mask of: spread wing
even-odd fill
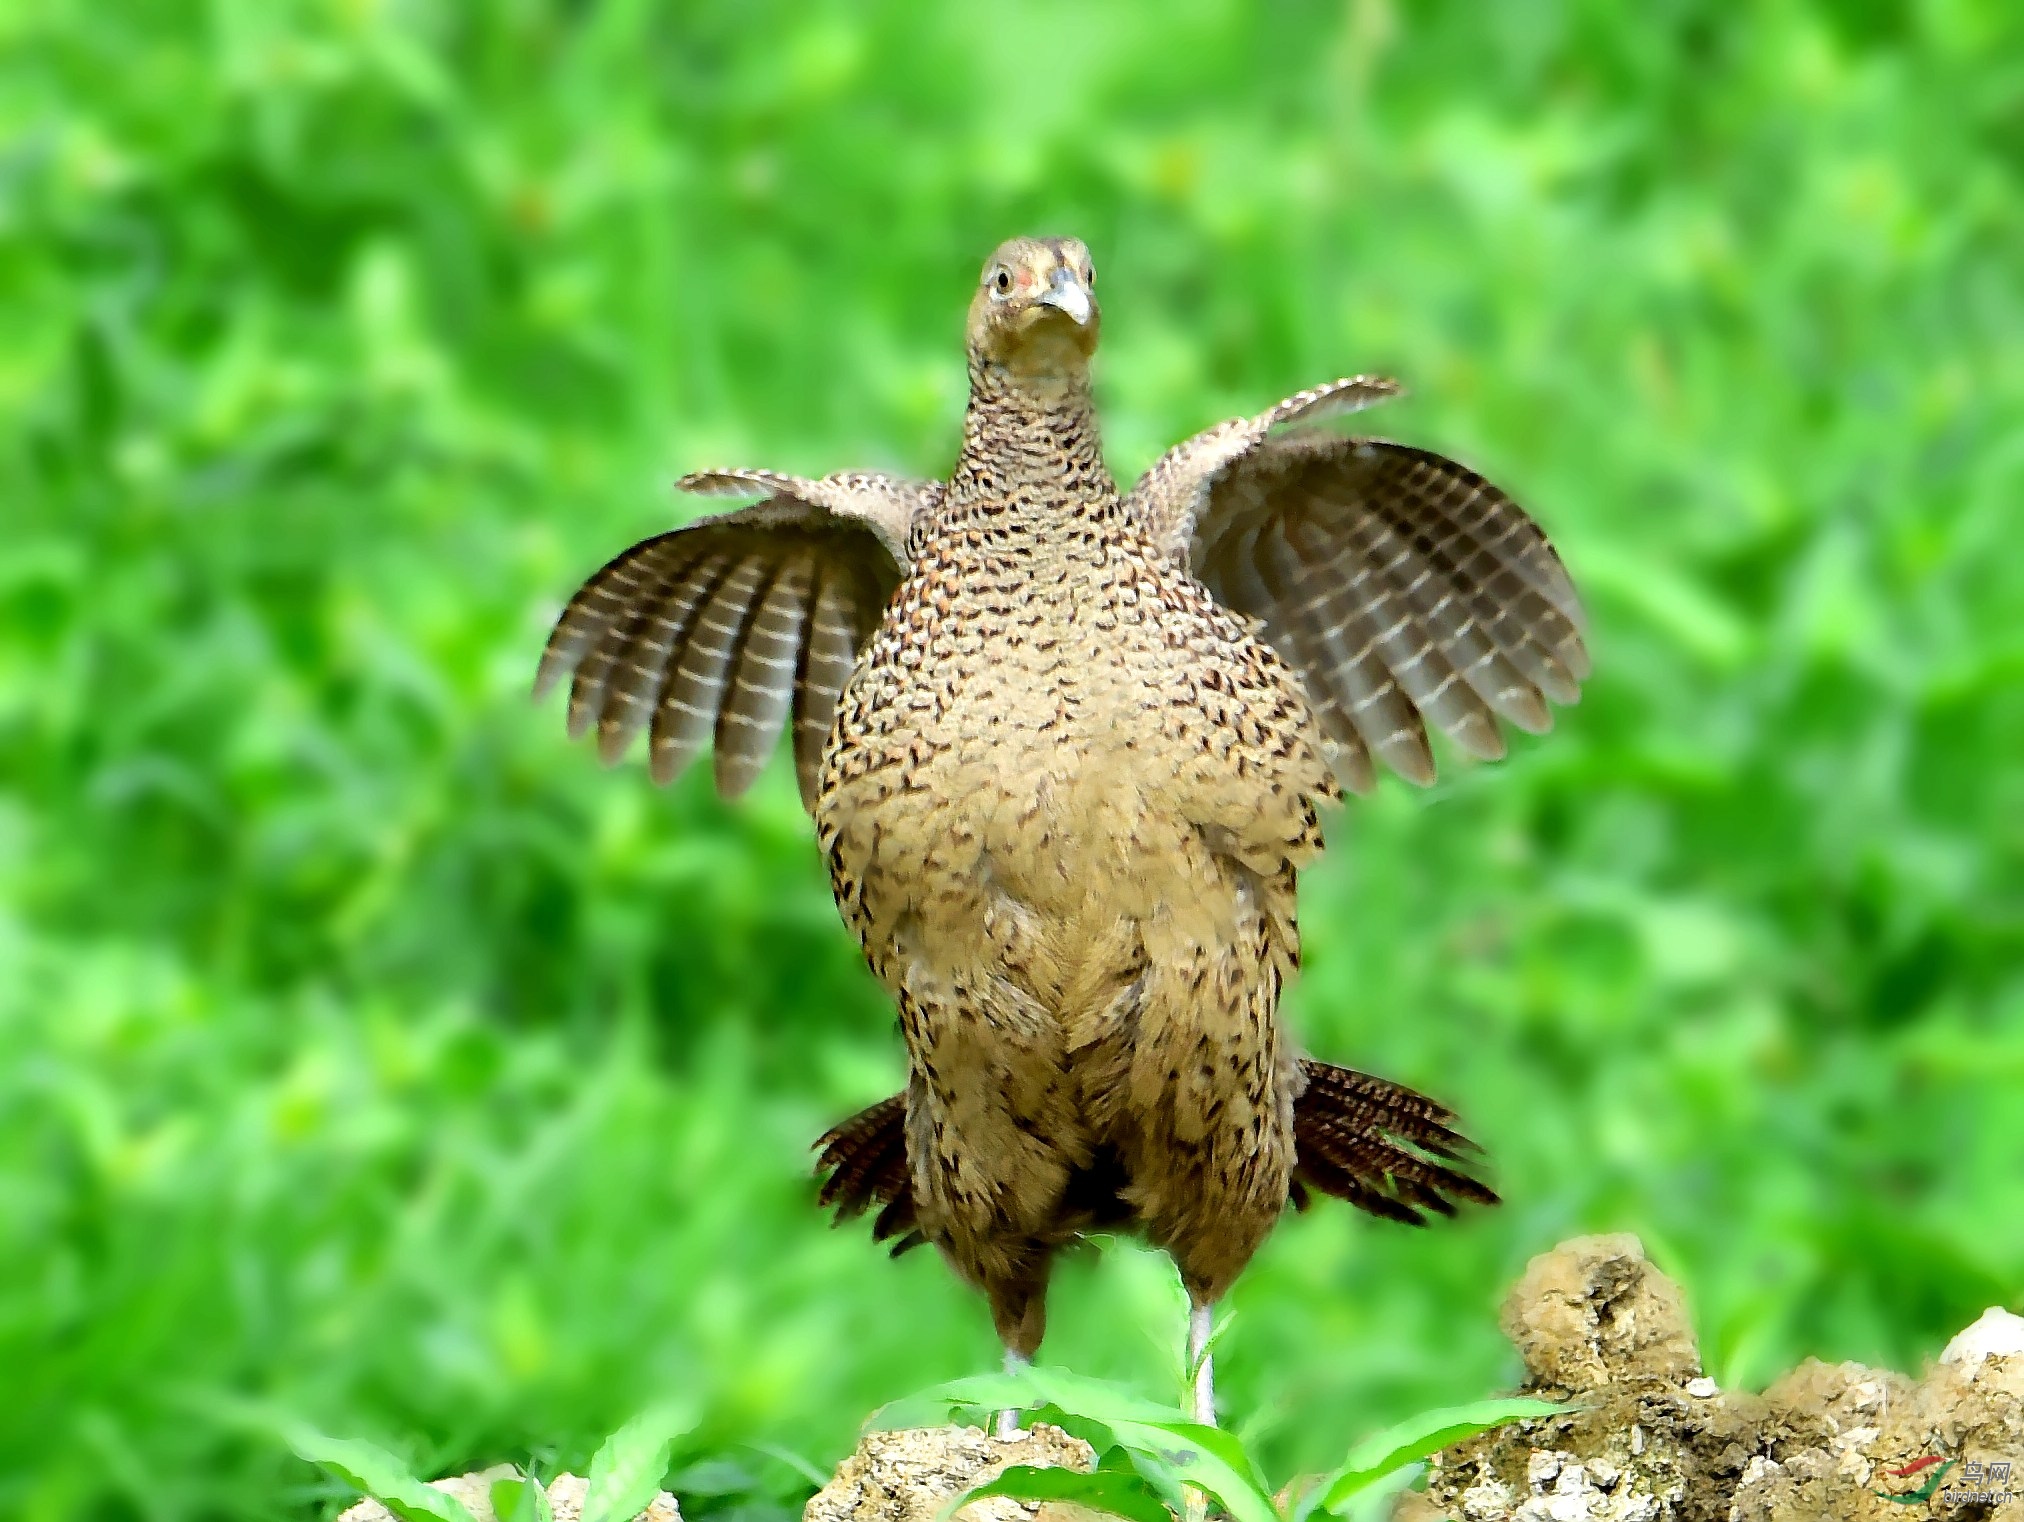
[[[1220,425],[1169,451],[1134,489],[1127,505],[1171,561],[1188,567],[1227,607],[1260,620],[1268,643],[1302,675],[1338,778],[1356,792],[1374,786],[1373,756],[1415,783],[1431,783],[1435,769],[1426,726],[1432,723],[1473,756],[1492,759],[1505,753],[1498,717],[1536,733],[1551,727],[1550,703],[1573,704],[1590,669],[1574,585],[1544,533],[1507,495],[1467,468],[1428,451],[1377,439],[1347,438],[1314,424],[1397,393],[1390,381],[1356,378],[1307,391],[1254,418]]]
[[[597,725],[599,752],[608,764],[619,759],[642,728],[650,729],[650,769],[656,782],[670,782],[712,741],[717,790],[728,799],[753,781],[791,718],[796,771],[803,801],[812,808],[820,758],[840,690],[906,567],[906,542],[914,520],[940,498],[940,484],[853,473],[811,480],[762,471],[724,471],[685,476],[678,488],[704,494],[768,494],[754,506],[706,519],[636,544],[598,570],[570,599],[549,638],[534,685],[537,698],[569,674],[568,726],[572,738]]]

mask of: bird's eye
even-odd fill
[[[1093,266],[1086,266],[1081,274],[1085,288],[1093,291],[1095,280]]]
[[[1001,296],[1009,293],[1012,289],[1013,281],[1011,273],[1003,268],[999,268],[994,274],[991,281],[993,289]]]

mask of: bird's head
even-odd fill
[[[1087,246],[1073,238],[1016,238],[1001,245],[985,263],[969,315],[968,342],[973,355],[1021,374],[1066,376],[1084,370],[1097,345],[1101,317],[1093,294],[1094,272]]]

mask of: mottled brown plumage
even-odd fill
[[[1321,426],[1396,392],[1394,383],[1362,377],[1322,386],[1183,442],[1121,496],[1103,464],[1088,375],[1100,325],[1087,251],[1071,240],[1014,240],[988,262],[969,317],[970,398],[957,465],[946,484],[847,474],[810,480],[742,470],[686,478],[687,490],[763,492],[761,503],[636,545],[573,597],[550,642],[539,685],[571,672],[571,730],[597,726],[607,760],[648,729],[655,778],[671,779],[713,738],[721,789],[739,791],[792,720],[795,763],[842,913],[897,1005],[909,1056],[908,1089],[823,1138],[824,1198],[848,1212],[880,1204],[878,1237],[931,1242],[987,1296],[1008,1351],[1027,1357],[1041,1341],[1048,1270],[1059,1247],[1086,1230],[1132,1227],[1173,1255],[1192,1298],[1198,1353],[1209,1313],[1287,1206],[1318,1190],[1400,1220],[1494,1196],[1453,1165],[1465,1147],[1439,1105],[1381,1080],[1301,1059],[1276,1014],[1298,960],[1294,874],[1321,850],[1318,809],[1387,766],[1422,784],[1435,773],[1428,724],[1477,757],[1503,753],[1498,718],[1540,731],[1588,673],[1572,583],[1539,529],[1501,491],[1438,455]]]

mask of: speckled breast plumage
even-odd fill
[[[1217,1291],[1242,1265],[1286,1201],[1296,1066],[1275,1019],[1279,991],[1297,956],[1292,870],[1320,847],[1315,805],[1335,792],[1297,679],[1247,625],[1153,553],[1112,492],[989,484],[1007,500],[954,492],[941,521],[926,526],[907,577],[841,698],[815,811],[838,903],[897,1002],[911,1057],[909,1148],[922,1229],[989,1289],[1036,1272],[1047,1250],[1088,1220],[1062,1202],[1086,1190],[1107,1208],[1111,1183],[1129,1218],[1165,1246],[1216,1241],[1223,1251],[1183,1253],[1183,1273]],[[1256,1225],[1217,1233],[1187,1229],[1203,1214]]]

